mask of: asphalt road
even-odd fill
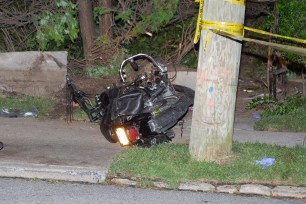
[[[48,182],[37,180],[9,179],[0,178],[0,203],[6,204],[15,203],[45,203],[43,204],[52,203],[74,203],[89,203],[93,204],[95,203],[120,204],[118,203],[131,204],[139,203],[146,204],[154,203],[177,204],[197,203],[206,204],[216,204],[220,203],[233,204],[245,203],[250,204],[254,203],[269,204],[285,204],[289,203],[304,204],[306,200],[281,199],[258,197],[260,196],[244,196],[236,195],[195,192],[166,190],[162,191],[158,190],[142,189],[127,187],[108,186],[99,184],[87,184],[63,182]]]

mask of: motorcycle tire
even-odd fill
[[[173,84],[173,86],[175,90],[176,91],[182,93],[189,99],[190,105],[193,105],[194,101],[195,91],[192,89],[191,88],[179,85]]]
[[[117,141],[114,136],[112,132],[111,126],[109,125],[104,124],[103,121],[102,121],[100,125],[100,130],[102,134],[105,138],[106,139],[111,143],[117,143]]]

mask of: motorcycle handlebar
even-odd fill
[[[162,65],[154,60],[152,57],[146,54],[144,54],[140,53],[130,57],[124,60],[121,64],[119,72],[122,82],[126,82],[124,70],[124,67],[128,64],[126,63],[130,63],[132,67],[135,71],[138,71],[138,66],[135,61],[136,60],[142,58],[144,58],[152,62],[153,65],[157,67],[160,71],[160,72],[164,73],[167,72],[167,68]]]

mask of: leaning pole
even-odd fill
[[[193,159],[201,161],[216,161],[231,153],[233,134],[235,106],[242,44],[238,37],[243,37],[243,27],[245,12],[245,0],[205,0],[203,5],[201,26],[199,59],[198,63],[194,105],[191,129],[191,134],[189,147],[189,151]],[[235,36],[236,41],[230,36]]]

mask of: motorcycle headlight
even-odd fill
[[[124,146],[129,145],[130,143],[130,142],[126,133],[125,129],[123,127],[119,127],[115,129],[116,133],[116,134],[118,138],[121,145]]]

